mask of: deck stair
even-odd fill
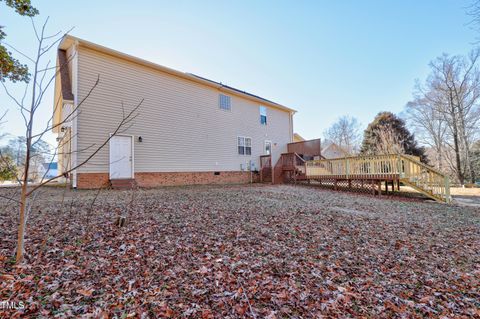
[[[400,181],[416,190],[417,191],[437,201],[444,202],[450,202],[449,182],[449,178],[442,173],[415,159],[404,155],[400,155],[401,165]]]
[[[305,165],[306,161],[298,154],[294,152],[289,153],[285,153],[281,154],[279,159],[274,169],[274,183],[291,182],[296,183],[297,181],[301,181],[306,180],[306,167]]]
[[[336,185],[337,181],[348,181],[349,185],[354,180],[366,181],[378,184],[378,192],[381,193],[381,182],[402,183],[411,187],[426,196],[440,202],[450,203],[449,179],[448,176],[421,162],[418,157],[400,154],[390,154],[388,155],[376,155],[351,157],[305,161],[305,179],[310,180],[334,180]]]

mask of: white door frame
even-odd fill
[[[134,179],[135,172],[134,171],[134,167],[135,167],[134,163],[135,159],[134,152],[134,135],[122,134],[117,134],[113,135],[113,133],[110,133],[109,148],[109,179],[113,179],[111,177],[112,173],[111,168],[111,142],[113,137],[117,136],[130,137],[131,139],[131,154],[132,158],[131,165],[131,176],[130,178]]]

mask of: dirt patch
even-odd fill
[[[463,206],[480,207],[480,196],[460,196],[456,195],[458,196],[453,196],[454,204],[460,205]]]

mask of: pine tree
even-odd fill
[[[422,161],[426,161],[425,151],[423,147],[419,147],[413,134],[408,130],[404,121],[391,112],[380,112],[368,126],[364,132],[364,136],[361,149],[361,154],[394,154],[398,153],[412,155],[420,157]]]

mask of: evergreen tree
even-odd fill
[[[404,121],[391,112],[380,112],[368,126],[364,132],[364,136],[361,149],[361,154],[394,154],[398,153],[419,156],[422,161],[426,161],[425,151],[423,147],[419,147],[412,133],[407,128]]]
[[[10,180],[14,180],[17,176],[17,168],[14,162],[11,157],[7,156],[4,156],[4,157],[0,159],[0,181]]]
[[[11,52],[7,50],[7,47],[2,44],[2,42],[6,36],[6,34],[3,30],[4,27],[0,25],[0,81],[4,81],[7,79],[14,82],[19,81],[23,81],[28,82],[29,76],[28,69],[26,65],[22,64],[16,59],[13,57]],[[19,15],[25,16],[32,17],[38,14],[38,10],[31,5],[30,0],[5,0],[5,4],[10,7],[14,9]]]
[[[473,164],[472,166],[476,175],[477,178],[480,171],[480,140],[477,140],[474,144],[472,148],[472,160]],[[472,175],[472,182],[474,182],[473,179],[474,179]],[[476,179],[479,181],[480,181],[480,179]]]

